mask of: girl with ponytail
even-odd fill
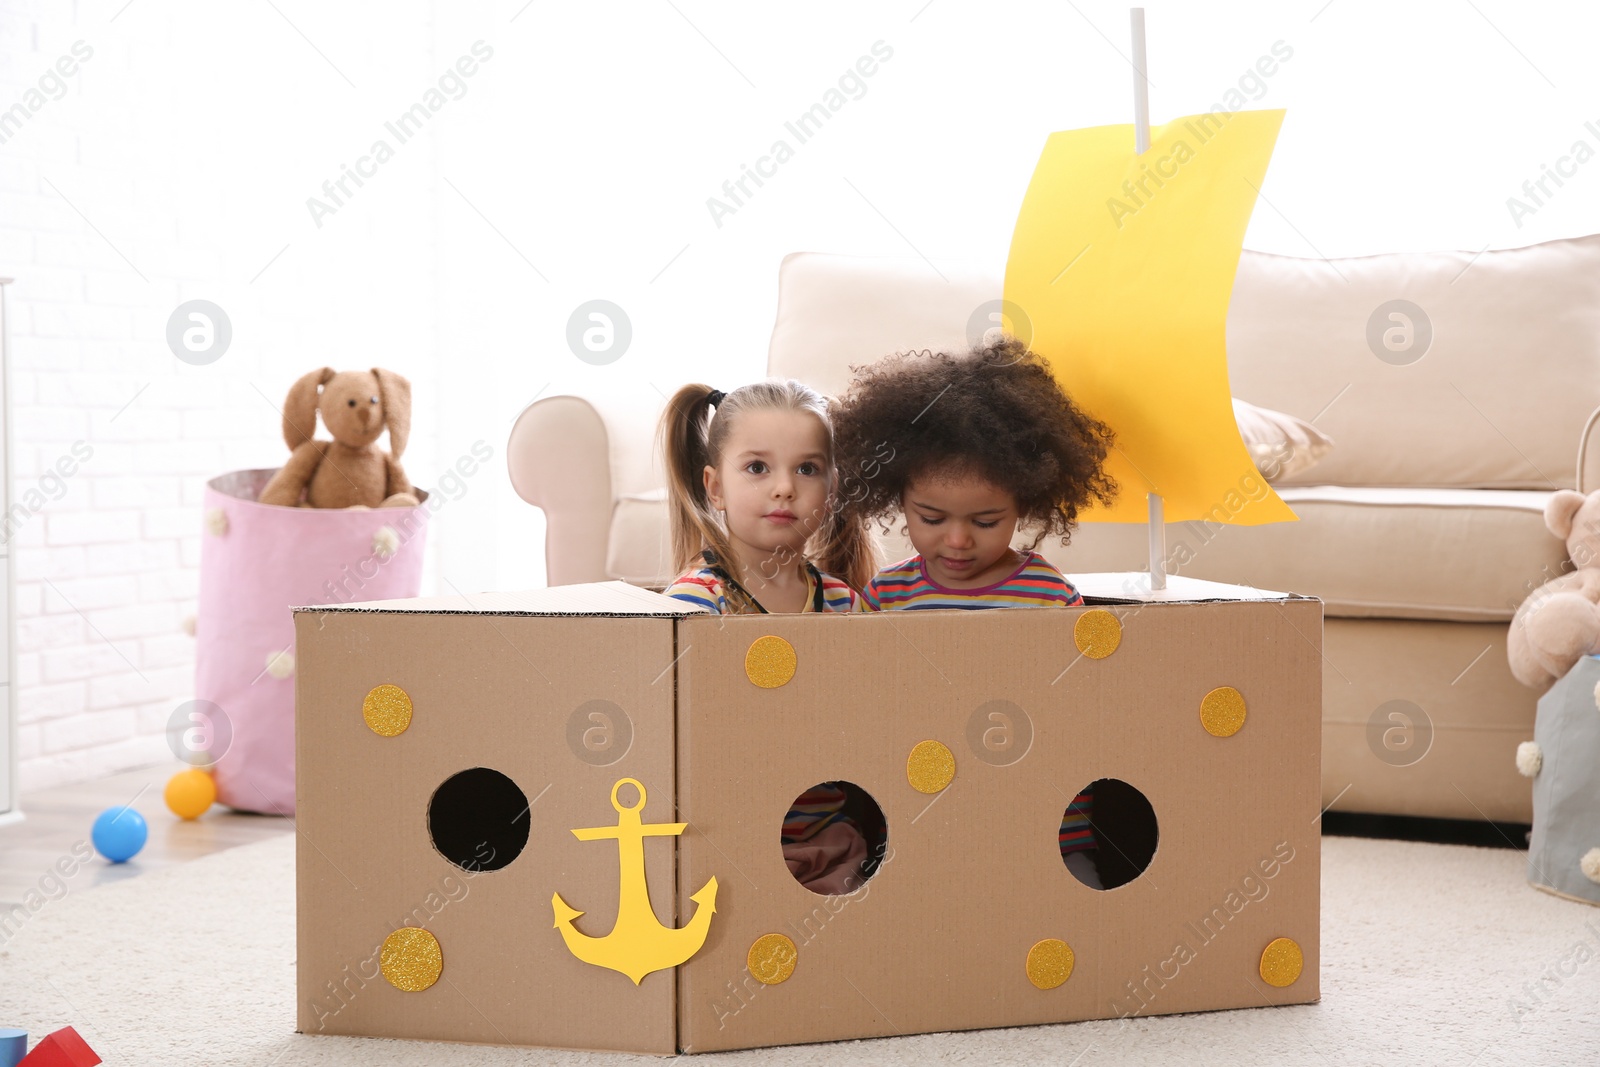
[[[666,589],[666,594],[719,614],[864,610],[856,588],[872,577],[876,561],[866,523],[845,515],[836,498],[833,435],[826,399],[796,380],[767,380],[724,393],[704,385],[685,385],[671,398],[659,427],[667,471],[672,552],[681,576]]]
[[[795,380],[766,380],[725,393],[700,385],[685,385],[670,400],[659,429],[667,468],[672,550],[681,575],[665,593],[716,614],[864,611],[856,588],[872,577],[876,561],[866,523],[844,515],[836,494],[833,431],[826,400]],[[867,834],[882,839],[882,817],[865,812],[850,783],[824,781],[797,796],[781,826],[780,841],[790,873],[806,888],[819,894],[847,894],[860,886],[872,871]],[[814,548],[817,565],[807,556],[808,545]]]

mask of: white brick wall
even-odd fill
[[[0,114],[11,108],[80,40],[94,51],[64,86],[0,144],[0,274],[16,278],[9,292],[14,501],[35,489],[40,506],[14,534],[20,773],[24,791],[170,758],[161,732],[174,706],[194,697],[194,644],[183,623],[196,610],[202,498],[205,479],[231,469],[278,465],[285,453],[277,407],[293,378],[317,366],[387,366],[411,377],[418,403],[407,467],[426,486],[436,444],[430,416],[435,372],[428,290],[434,163],[430,138],[419,139],[319,231],[303,201],[368,146],[382,117],[435,78],[429,3],[416,1],[330,15],[294,2],[222,19],[206,8],[137,3],[10,3],[0,13]],[[176,304],[196,297],[218,302],[233,322],[233,345],[217,363],[196,367],[177,360],[164,343],[166,322]],[[48,473],[77,443],[93,451],[68,478]],[[303,32],[361,88],[353,90],[305,41]]]

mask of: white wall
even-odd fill
[[[480,438],[496,450],[493,463],[447,489],[449,503],[432,526],[427,592],[511,587],[542,582],[540,517],[510,494],[501,459],[510,419],[538,393],[603,390],[652,396],[695,378],[728,388],[761,374],[781,255],[803,249],[1003,262],[1021,192],[1049,130],[1130,120],[1126,7],[1109,3],[831,2],[798,7],[687,0],[462,3],[217,5],[150,0],[58,3],[0,4],[0,110],[12,104],[80,39],[95,55],[0,148],[0,271],[15,275],[13,343],[19,493],[79,439],[95,454],[18,534],[23,786],[34,787],[165,755],[158,730],[192,686],[192,645],[179,626],[194,607],[200,487],[215,472],[282,461],[276,404],[294,376],[315,366],[390,366],[414,379],[416,427],[406,467],[428,487]],[[1249,105],[1290,110],[1246,244],[1297,256],[1507,246],[1600,230],[1600,159],[1587,163],[1518,227],[1505,201],[1582,139],[1600,150],[1600,75],[1585,52],[1600,30],[1600,11],[1574,3],[1379,3],[1368,0],[1211,4],[1148,3],[1152,117],[1157,123],[1214,105],[1280,40],[1293,50]],[[491,50],[414,138],[318,228],[305,205],[481,40]],[[210,367],[179,364],[161,339],[172,307],[195,296],[218,301],[234,320],[234,348]],[[578,303],[601,297],[624,307],[634,327],[629,352],[608,367],[582,363],[566,348],[566,321]],[[880,42],[894,53],[804,145],[784,129]],[[782,138],[795,154],[718,226],[706,204]]]
[[[360,88],[352,89],[269,4],[243,9],[138,0],[131,4],[7,4],[0,11],[0,109],[21,101],[79,40],[93,55],[0,146],[0,272],[11,276],[16,498],[38,488],[48,502],[16,531],[21,784],[26,789],[169,758],[161,732],[175,705],[193,696],[193,640],[182,628],[196,606],[202,485],[226,469],[278,465],[285,454],[277,408],[293,378],[316,366],[388,366],[413,377],[420,396],[434,395],[431,144],[420,144],[318,230],[304,200],[369,141],[389,102],[420,91],[431,76],[429,7],[420,2],[347,17],[308,5],[289,16]],[[194,298],[212,299],[231,317],[234,341],[222,359],[205,367],[183,363],[165,346],[166,321],[178,302]],[[432,468],[438,438],[427,411],[408,462],[421,480]],[[64,484],[43,476],[79,440],[93,453]]]

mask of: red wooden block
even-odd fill
[[[21,1062],[17,1067],[90,1067],[102,1063],[101,1059],[76,1032],[74,1028],[67,1026],[43,1038],[39,1043]]]

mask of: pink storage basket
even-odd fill
[[[207,482],[197,623],[196,698],[220,707],[232,737],[213,769],[219,800],[233,809],[290,816],[295,810],[294,737],[293,606],[412,597],[419,595],[428,508],[424,506],[359,510],[299,508],[259,504],[256,499],[275,469],[234,471]],[[424,503],[428,493],[413,490]]]

